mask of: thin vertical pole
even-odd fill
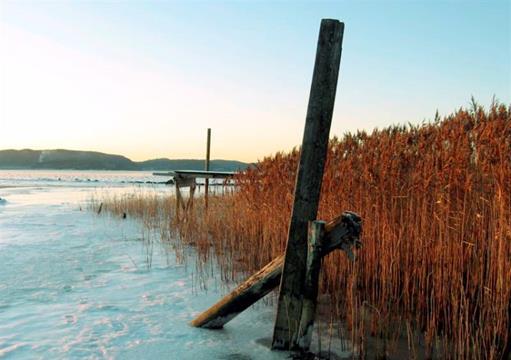
[[[306,272],[307,252],[308,222],[316,219],[319,203],[320,191],[326,158],[330,128],[335,99],[341,54],[344,24],[336,20],[328,19],[322,19],[320,28],[314,69],[303,138],[295,186],[294,201],[288,234],[284,265],[280,286],[278,306],[273,337],[272,348],[282,350],[299,348],[298,339]]]
[[[183,201],[182,198],[180,191],[179,184],[179,179],[176,177],[174,177],[175,184],[176,198],[176,207],[175,209],[177,222],[180,222],[180,209],[182,201]]]
[[[211,135],[211,128],[207,128],[207,148],[206,153],[205,170],[209,172],[210,162],[210,155]],[[207,177],[205,180],[205,206],[207,210],[208,204],[209,182],[209,180]]]

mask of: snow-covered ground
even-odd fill
[[[204,330],[191,327],[187,324],[194,316],[214,303],[225,293],[214,277],[208,280],[208,291],[199,289],[190,269],[176,261],[174,254],[157,245],[150,249],[142,238],[147,236],[140,225],[133,221],[96,215],[86,210],[86,202],[97,189],[86,182],[78,186],[73,179],[63,182],[64,175],[58,172],[53,173],[62,180],[45,177],[17,180],[15,176],[0,173],[0,227],[0,357],[57,359],[65,358],[168,359],[285,359],[289,354],[270,351],[262,340],[272,335],[274,310],[271,306],[258,306],[243,313],[221,330]],[[110,191],[134,191],[124,180],[103,181],[100,175],[95,174],[94,179],[99,179],[97,186],[109,186]],[[151,185],[145,187],[154,191],[165,191],[162,186]],[[151,267],[147,262],[148,250],[152,255]]]

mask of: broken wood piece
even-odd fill
[[[276,287],[278,286],[282,272],[283,259],[283,255],[273,260],[260,270],[249,278],[230,293],[224,297],[214,305],[195,318],[191,323],[192,326],[213,329],[217,329],[221,328],[228,322],[251,305],[263,297]]]
[[[298,340],[297,342],[300,349],[308,352],[311,342],[317,303],[318,288],[318,284],[322,260],[321,251],[323,245],[325,229],[325,221],[314,221],[309,223],[308,240],[308,248],[306,268],[305,279],[303,290],[302,306],[301,317],[299,327]]]
[[[230,293],[224,297],[214,305],[199,315],[195,319],[191,321],[191,326],[213,329],[219,329],[233,318],[273,290],[280,282],[284,260],[284,255],[280,255],[245,281]],[[341,216],[325,224],[324,246],[321,249],[321,257],[325,256],[345,243],[350,244],[357,244],[361,230],[361,218],[356,214],[352,212],[344,212]]]

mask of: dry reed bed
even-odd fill
[[[323,293],[330,295],[332,313],[346,325],[362,356],[369,339],[379,339],[379,355],[391,355],[403,338],[408,342],[408,356],[495,359],[502,357],[509,347],[511,315],[511,107],[495,104],[487,111],[476,105],[470,110],[461,110],[441,120],[415,127],[393,127],[368,133],[360,132],[331,140],[322,188],[319,218],[329,220],[346,210],[356,211],[362,216],[364,224],[363,248],[358,254],[358,262],[350,263],[342,252],[334,253],[324,260],[321,285]],[[189,221],[178,224],[173,221],[170,200],[165,201],[165,216],[151,216],[161,212],[160,203],[152,207],[150,199],[140,199],[138,214],[144,218],[160,218],[158,226],[175,231],[182,243],[196,245],[203,264],[214,258],[219,263],[224,280],[236,280],[258,269],[284,251],[292,203],[295,175],[299,153],[296,149],[288,153],[278,153],[257,163],[255,167],[236,177],[237,191],[212,198],[208,212],[204,213],[203,202],[197,201]],[[118,203],[123,212],[131,205]]]

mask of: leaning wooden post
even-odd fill
[[[207,128],[207,148],[206,153],[205,170],[209,172],[210,166],[210,154],[211,134],[211,128]],[[205,178],[205,204],[206,210],[208,206],[208,202],[209,182],[209,178]]]
[[[325,231],[325,221],[314,221],[309,223],[308,249],[306,270],[304,286],[302,310],[299,331],[298,344],[301,349],[305,351],[309,350],[311,341],[317,304],[318,286],[322,257],[322,253]]]
[[[304,133],[295,186],[294,203],[289,227],[284,266],[281,280],[277,313],[273,337],[272,348],[277,349],[289,349],[298,348],[297,339],[301,314],[307,254],[307,236],[308,222],[316,219],[322,180],[327,151],[329,134],[335,98],[341,53],[344,24],[336,20],[328,19],[323,19],[321,23]]]
[[[283,255],[275,259],[251,276],[236,288],[211,307],[200,314],[189,323],[193,326],[214,329],[220,329],[228,322],[267,294],[278,286],[282,272],[284,258]]]

